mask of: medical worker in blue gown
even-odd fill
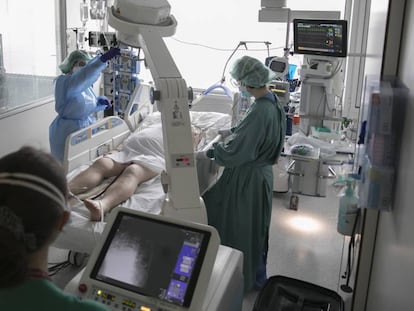
[[[96,121],[94,113],[110,108],[112,103],[104,96],[96,96],[92,86],[98,79],[101,73],[106,67],[106,62],[120,54],[119,48],[111,48],[110,50],[91,59],[86,52],[79,50],[72,51],[59,67],[63,74],[57,77],[55,84],[55,109],[58,114],[49,127],[49,139],[51,152],[54,157],[63,163],[65,146],[65,142],[68,135],[80,129],[87,127]]]
[[[272,206],[273,176],[272,166],[277,160],[282,150],[285,138],[286,124],[284,109],[274,94],[268,90],[267,84],[275,77],[274,73],[266,67],[258,60],[247,55],[236,61],[230,73],[234,79],[238,81],[241,93],[255,98],[244,119],[235,127],[231,129],[229,135],[224,141],[217,144],[205,153],[197,154],[198,158],[214,158],[217,164],[224,166],[224,171],[219,180],[203,197],[206,205],[208,217],[208,223],[216,228],[220,235],[222,244],[241,250],[244,255],[244,290],[260,289],[266,281],[266,266],[269,230]]]

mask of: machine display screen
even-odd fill
[[[155,219],[145,218],[137,215],[120,212],[116,218],[93,268],[90,278],[142,295],[152,297],[180,306],[187,307],[191,304],[191,300],[194,292],[210,238],[210,232],[187,227],[179,224],[166,223]]]
[[[347,20],[326,20],[304,19],[293,19],[294,35],[294,53],[301,54],[318,55],[334,57],[347,57]]]

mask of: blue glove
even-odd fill
[[[112,105],[108,98],[104,96],[101,96],[97,97],[97,106],[103,107],[102,111],[103,110],[104,110],[108,109],[112,107]]]
[[[119,48],[115,48],[113,46],[110,50],[100,56],[100,60],[103,62],[106,62],[117,56],[119,56],[121,53]]]

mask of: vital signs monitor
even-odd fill
[[[293,19],[294,37],[294,54],[316,55],[332,57],[347,57],[347,20],[328,20],[306,19]]]
[[[213,227],[119,207],[112,211],[100,241],[91,256],[80,281],[77,295],[82,298],[95,300],[103,303],[115,310],[200,310],[208,285],[220,242],[218,233]]]

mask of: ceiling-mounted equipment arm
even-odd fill
[[[144,52],[147,65],[151,72],[159,99],[157,99],[157,107],[161,113],[164,142],[166,169],[163,179],[167,184],[168,188],[167,199],[163,209],[164,214],[175,217],[207,224],[207,217],[204,205],[200,197],[197,173],[192,140],[192,135],[188,101],[189,93],[187,86],[169,52],[163,38],[174,34],[177,23],[174,17],[161,7],[152,20],[141,23],[137,20],[131,21],[131,16],[143,15],[147,20],[149,15],[142,12],[149,7],[140,7],[139,2],[146,6],[151,5],[143,1],[120,1],[115,2],[113,7],[109,9],[108,16],[109,25],[117,31],[117,37],[119,41],[130,46],[142,48]],[[131,14],[131,6],[135,6],[137,14]],[[167,1],[154,1],[158,4],[163,3],[169,6]],[[150,12],[154,12],[153,7]],[[150,22],[158,24],[148,24]]]

